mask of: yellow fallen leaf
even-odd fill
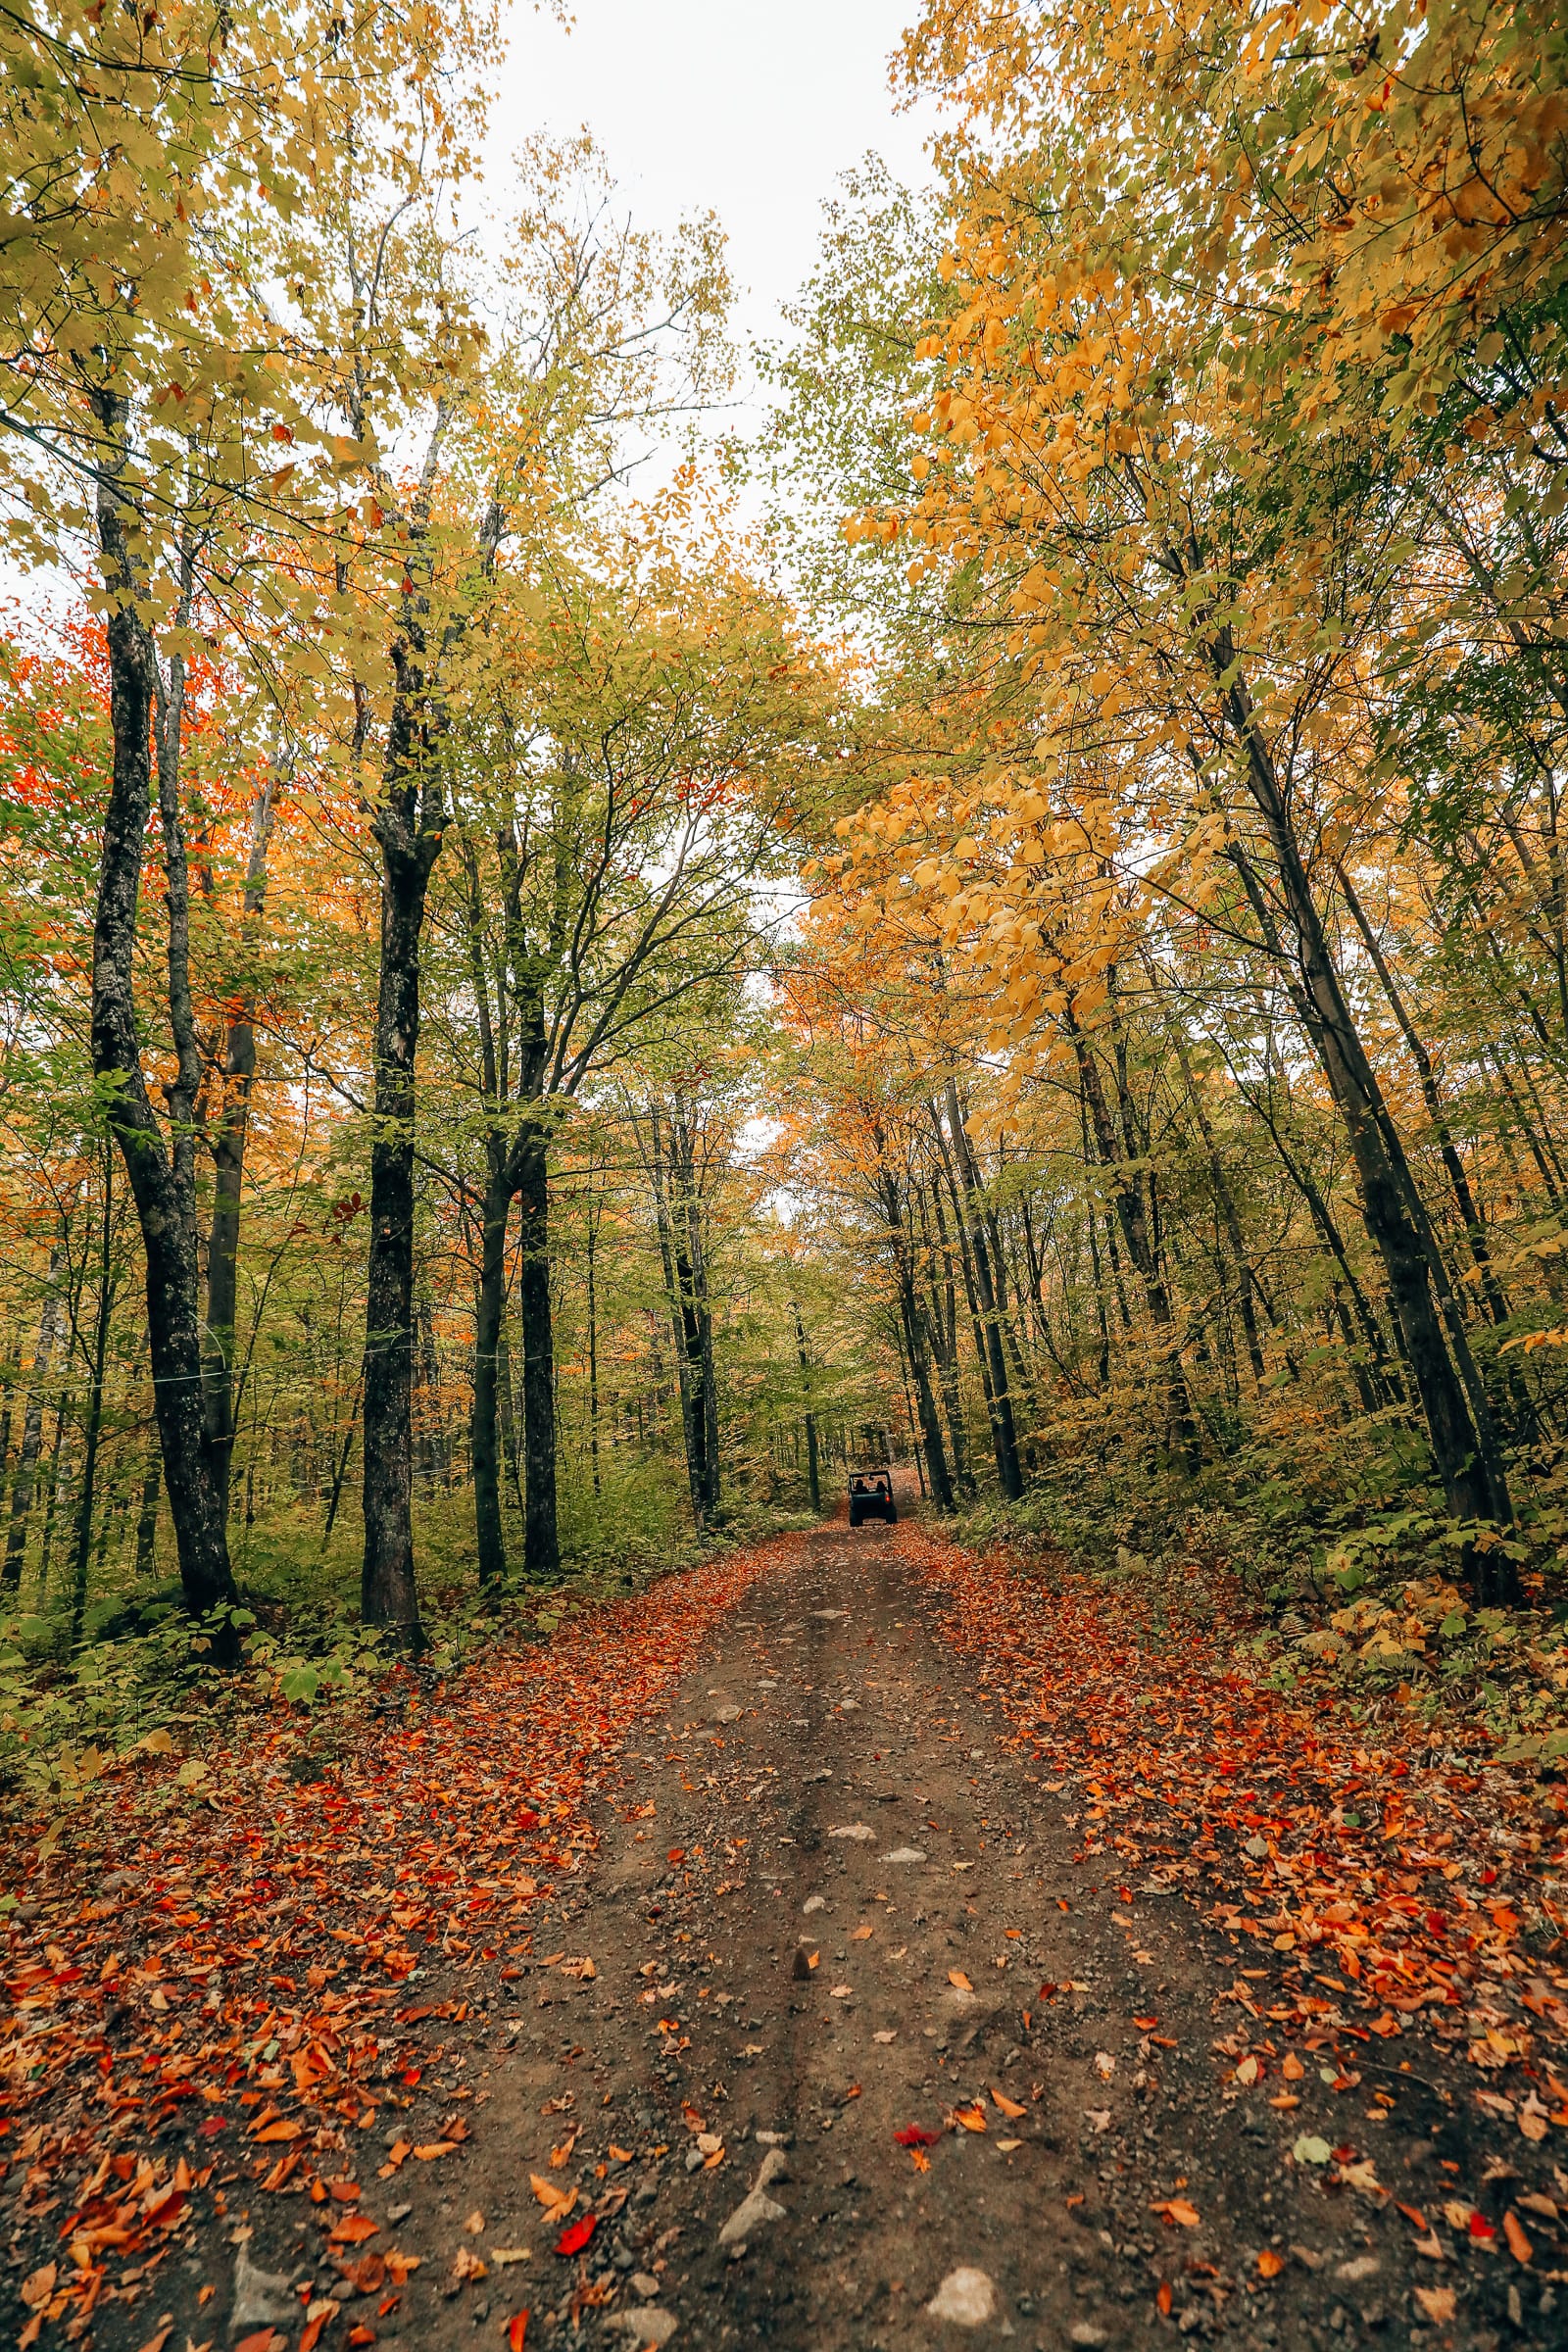
[[[566,2191],[537,2174],[529,2174],[530,2185],[537,2200],[553,2219],[567,2212],[576,2199],[576,2188]]]
[[[1260,2070],[1258,2060],[1250,2054],[1240,2061],[1236,2069],[1236,2080],[1245,2085],[1251,2085],[1258,2081]]]

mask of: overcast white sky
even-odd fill
[[[874,148],[906,182],[928,177],[919,122],[894,109],[887,64],[917,0],[577,0],[571,29],[514,0],[495,125],[503,154],[531,132],[591,129],[640,223],[665,229],[699,210],[714,210],[728,234],[732,271],[742,292],[735,322],[740,338],[772,331],[779,308],[808,271],[814,257],[820,206],[841,172]]]

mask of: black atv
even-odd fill
[[[852,1527],[860,1525],[864,1519],[879,1518],[890,1524],[895,1522],[897,1516],[890,1472],[886,1467],[851,1472],[849,1479],[849,1518]]]

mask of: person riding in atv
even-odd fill
[[[853,1471],[849,1478],[849,1516],[852,1527],[860,1525],[863,1519],[878,1517],[889,1523],[895,1522],[897,1515],[893,1495],[891,1474],[886,1467]]]

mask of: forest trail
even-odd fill
[[[132,2291],[54,2306],[64,2329],[108,2351],[480,2344],[914,2347],[963,2342],[1115,2348],[1220,2330],[1243,2344],[1544,2342],[1555,2327],[1568,2180],[1455,2051],[1405,2041],[1414,2063],[1341,2015],[1289,1949],[1238,1953],[1158,1879],[1085,1845],[1081,1789],[1044,1779],[1036,1742],[976,1691],[982,1676],[941,1620],[940,1545],[919,1526],[851,1530],[842,1522],[766,1546],[609,1764],[594,1813],[598,1854],[568,1877],[505,1976],[432,1952],[408,1989],[366,1993],[400,2022],[395,2074],[352,2133],[318,2133],[321,2182],[240,2144],[221,2215],[192,2201],[182,2249]],[[13,2275],[67,2252],[87,2198],[13,2245]],[[199,2161],[191,2109],[172,2108],[163,2133]]]

